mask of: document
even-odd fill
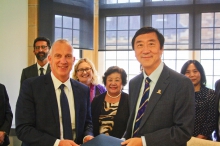
[[[101,134],[95,137],[91,140],[81,145],[82,146],[121,146],[121,142],[124,141],[120,139],[115,137],[104,135],[106,134]]]

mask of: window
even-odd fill
[[[164,51],[163,60],[167,66],[179,72],[180,71],[182,66],[188,59],[192,58],[192,54],[189,50],[189,14],[185,13],[181,14],[162,14],[152,15],[152,27],[156,28],[163,34],[165,38]]]
[[[102,75],[109,66],[114,65],[124,68],[128,75],[128,80],[129,80],[140,72],[139,64],[135,57],[134,52],[131,47],[131,40],[136,30],[143,26],[152,26],[158,29],[165,37],[164,52],[162,58],[166,65],[180,73],[182,66],[187,60],[192,59],[200,61],[205,70],[207,78],[207,87],[214,88],[214,82],[220,78],[220,71],[217,66],[220,62],[220,22],[219,18],[220,12],[219,8],[220,6],[220,1],[212,0],[208,1],[202,0],[149,0],[133,1],[125,0],[121,1],[117,0],[108,0],[104,4],[104,0],[100,0],[100,56],[100,62],[105,62],[103,67],[98,68],[103,68]],[[131,15],[135,15],[138,19],[131,19]],[[130,27],[131,23],[135,28]],[[120,26],[120,22],[122,23],[122,27]]]
[[[206,74],[207,82],[207,86],[209,87],[213,87],[214,89],[214,84],[219,78],[220,80],[220,70],[218,66],[219,66],[220,62],[220,37],[220,12],[214,12],[212,13],[202,13],[201,18],[201,58],[201,62],[204,68]]]
[[[55,15],[55,25],[54,36],[55,40],[54,41],[58,39],[67,39],[71,43],[74,48],[78,48],[79,46],[79,33],[80,27],[79,18],[70,17],[66,16],[59,15]],[[80,55],[80,50],[78,49],[74,49],[74,55],[76,59],[75,62],[76,62],[81,58]],[[73,72],[69,73],[72,74],[72,73]]]

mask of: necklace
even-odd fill
[[[118,98],[121,94],[121,93],[120,91],[119,95],[115,96],[114,97],[109,95],[108,91],[107,90],[107,95],[112,98]]]

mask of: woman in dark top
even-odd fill
[[[8,96],[5,86],[2,84],[0,84],[0,146],[6,146],[10,144],[8,135],[10,131],[12,122],[13,115],[11,109]]]
[[[211,135],[215,128],[216,122],[216,108],[215,104],[216,96],[213,90],[206,87],[206,78],[204,70],[202,66],[198,61],[194,60],[188,60],[183,66],[181,70],[181,73],[190,78],[194,86],[195,94],[195,122],[193,136],[204,139],[211,139]]]
[[[127,122],[129,115],[128,98],[128,94],[123,92],[122,90],[125,85],[126,85],[127,81],[127,75],[125,71],[123,69],[116,66],[113,66],[108,68],[106,72],[104,73],[103,80],[105,86],[107,90],[108,91],[94,98],[92,102],[91,109],[92,113],[93,129],[94,136],[96,136],[102,133],[104,134],[113,136],[121,139],[126,129]]]

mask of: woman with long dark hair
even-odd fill
[[[206,87],[206,79],[205,72],[201,64],[196,60],[188,60],[183,66],[181,70],[181,74],[183,74],[189,78],[190,78],[194,86],[195,94],[195,121],[193,136],[204,139],[211,139],[211,135],[215,128],[216,122],[215,100],[216,96],[215,95],[214,90],[210,89]]]

